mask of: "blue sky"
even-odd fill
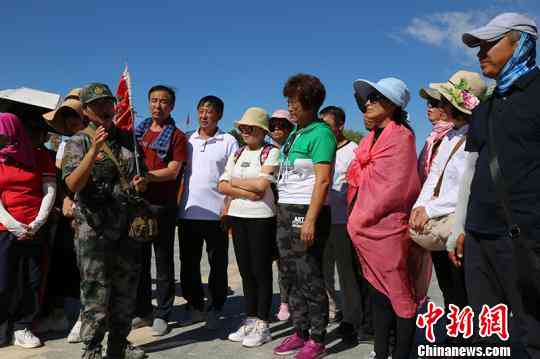
[[[136,110],[141,118],[147,116],[146,91],[152,85],[161,83],[173,86],[177,91],[177,102],[174,115],[180,128],[187,130],[185,120],[187,113],[191,113],[192,121],[191,130],[196,128],[196,101],[206,94],[215,94],[225,100],[225,112],[221,128],[229,129],[247,107],[260,106],[270,111],[287,105],[281,93],[284,82],[292,74],[303,72],[318,75],[326,86],[327,98],[324,105],[339,105],[347,112],[347,128],[363,130],[362,117],[355,104],[352,94],[352,81],[357,78],[375,80],[389,76],[399,77],[407,83],[413,95],[408,110],[420,143],[429,130],[424,103],[418,95],[419,88],[431,82],[443,82],[459,69],[478,70],[474,55],[460,44],[460,33],[487,22],[495,14],[505,11],[527,12],[540,22],[540,1],[515,1],[314,1],[147,1],[94,1],[83,3],[63,1],[19,1],[3,3],[0,30],[2,38],[0,89],[25,86],[64,94],[71,88],[95,81],[107,83],[115,90],[125,62],[128,62],[133,81],[133,93]]]

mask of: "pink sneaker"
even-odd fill
[[[281,303],[277,317],[280,321],[285,321],[289,319],[290,317],[290,313],[288,309],[288,304],[286,303]]]
[[[290,355],[303,348],[306,342],[296,334],[298,333],[294,333],[294,334],[284,339],[279,346],[275,347],[273,351],[275,355]]]
[[[309,340],[298,353],[295,357],[295,359],[316,359],[324,357],[326,353],[325,348],[325,346],[316,342],[312,340]]]

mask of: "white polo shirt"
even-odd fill
[[[188,138],[187,159],[184,174],[184,188],[179,207],[178,218],[182,219],[205,220],[219,220],[219,216],[223,208],[224,200],[224,195],[218,192],[219,177],[223,174],[229,156],[237,150],[238,144],[235,138],[231,135],[222,131],[218,128],[216,134],[212,137],[204,140],[199,134],[198,130],[193,132],[187,133]]]

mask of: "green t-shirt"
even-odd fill
[[[332,131],[328,125],[322,121],[318,120],[301,129],[295,129],[290,135],[282,149],[281,158],[281,175],[278,183],[279,197],[279,203],[290,204],[299,204],[310,205],[315,180],[314,164],[327,163],[333,163],[335,156],[337,144],[336,139]]]

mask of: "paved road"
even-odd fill
[[[243,348],[240,344],[229,342],[226,338],[229,332],[237,328],[244,315],[241,282],[231,243],[230,249],[229,284],[233,292],[229,298],[224,310],[224,315],[221,321],[222,329],[215,331],[205,330],[203,323],[187,327],[180,327],[177,322],[181,316],[185,301],[180,297],[176,298],[175,306],[171,325],[172,329],[168,335],[160,338],[151,337],[149,328],[142,328],[132,332],[129,339],[134,343],[143,347],[152,359],[179,358],[221,358],[230,359],[273,358],[272,350],[283,338],[291,333],[291,323],[275,322],[271,324],[273,341],[259,348],[251,349]],[[0,359],[21,359],[25,358],[40,359],[68,359],[80,358],[81,350],[81,344],[68,344],[65,339],[66,333],[43,337],[45,344],[41,349],[24,349],[9,347],[0,349]],[[353,348],[343,347],[335,333],[336,325],[329,326],[328,344],[329,358],[365,358],[372,349],[372,343],[362,343]],[[429,293],[431,299],[440,305],[443,301],[434,276]],[[279,293],[276,274],[274,280],[274,312],[279,304]],[[208,275],[208,261],[204,258],[202,268],[205,283]],[[177,265],[175,278],[179,279],[179,265]],[[176,255],[176,264],[178,264],[178,255]],[[179,285],[177,292],[180,292]]]

